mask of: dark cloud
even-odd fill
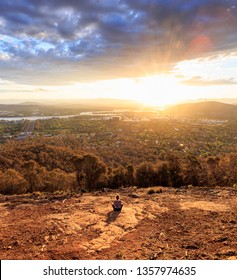
[[[212,55],[219,51],[224,52],[236,47],[237,41],[237,0],[192,0],[188,1],[174,0],[161,1],[155,0],[67,0],[0,0],[0,70],[2,69],[0,77],[27,83],[25,76],[33,83],[44,80],[47,84],[52,76],[60,72],[69,81],[107,77],[133,76],[168,70],[177,62],[186,59]],[[51,82],[55,81],[53,77]]]

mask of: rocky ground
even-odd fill
[[[114,260],[118,259],[131,260],[138,259],[142,260],[153,259],[174,260],[191,259],[195,260],[232,259],[237,259],[237,190],[233,188],[201,188],[193,187],[177,189],[157,187],[148,193],[148,189],[131,188],[125,189],[113,190],[73,196],[65,195],[53,195],[38,193],[26,195],[0,196],[0,259],[32,259],[36,260],[43,259],[66,259],[71,260],[75,259],[92,260],[107,259]],[[121,212],[112,212],[111,203],[118,193],[125,204]]]

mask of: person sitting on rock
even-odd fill
[[[123,204],[122,203],[120,199],[119,198],[119,194],[118,196],[117,194],[116,199],[113,203],[112,206],[115,212],[116,211],[121,211],[122,209]]]

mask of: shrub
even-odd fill
[[[149,189],[147,192],[147,194],[153,194],[157,192],[153,189]]]
[[[158,193],[162,193],[162,189],[161,188],[157,189],[151,188],[147,191],[147,194],[153,194]]]
[[[28,185],[27,182],[16,170],[12,169],[9,169],[5,172],[1,172],[0,170],[0,193],[3,194],[8,195],[25,193]]]

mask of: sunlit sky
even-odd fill
[[[0,101],[12,99],[30,100],[35,99],[58,99],[113,98],[132,99],[149,104],[162,105],[202,98],[206,99],[219,98],[237,98],[237,0],[97,0],[0,0]]]

